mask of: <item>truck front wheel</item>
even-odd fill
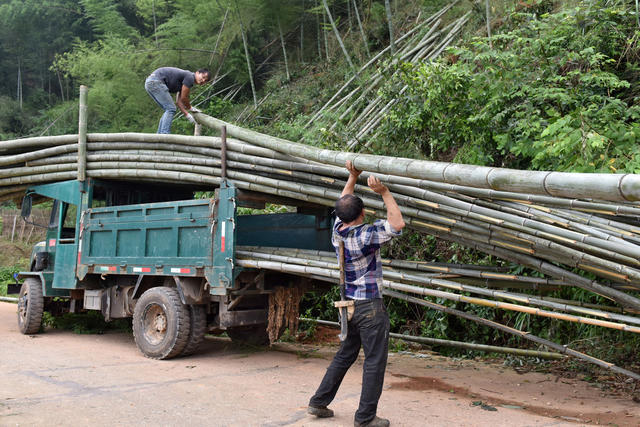
[[[34,334],[38,332],[40,328],[42,320],[44,305],[44,301],[41,281],[35,278],[29,277],[23,283],[19,294],[18,305],[18,323],[21,334]]]
[[[133,317],[133,332],[136,344],[142,353],[149,358],[160,359],[168,359],[180,355],[188,343],[190,334],[190,315],[188,307],[182,304],[176,288],[156,287],[148,290],[142,295],[136,304]]]

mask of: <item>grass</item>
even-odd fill
[[[108,331],[112,331],[131,332],[132,330],[130,319],[118,319],[107,323],[100,312],[96,311],[89,311],[85,313],[67,313],[61,316],[54,317],[46,311],[43,317],[43,325],[62,330],[70,330],[77,334],[103,334]]]
[[[6,268],[15,267],[19,269],[28,269],[29,265],[29,257],[31,253],[32,244],[30,243],[17,242],[17,241],[12,242],[4,238],[0,238],[0,268]]]

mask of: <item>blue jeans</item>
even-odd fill
[[[157,131],[158,134],[169,134],[170,132],[172,120],[177,110],[167,87],[162,81],[153,76],[149,76],[145,82],[145,89],[152,98],[164,111],[159,123]]]
[[[316,407],[328,406],[334,398],[347,371],[357,358],[361,347],[363,348],[365,357],[363,369],[362,387],[359,406],[355,416],[355,421],[362,423],[368,422],[376,416],[378,402],[382,392],[384,377],[388,354],[388,345],[390,322],[382,299],[371,299],[362,301],[356,301],[355,311],[352,320],[348,322],[348,330],[347,339],[342,342],[321,383],[315,394],[311,399],[309,405]]]

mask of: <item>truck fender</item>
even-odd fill
[[[43,295],[45,292],[45,279],[43,273],[34,271],[35,272],[20,272],[16,275],[17,279],[25,279],[29,277],[37,277],[40,281],[42,288]]]
[[[149,286],[141,286],[146,277],[148,280],[152,281],[154,280],[152,276],[147,276],[143,274],[138,276],[133,292],[131,296],[131,299],[138,299],[148,288],[149,290]]]
[[[173,276],[181,300],[183,304],[203,304],[208,302],[203,279],[198,277],[189,277]]]

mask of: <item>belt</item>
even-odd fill
[[[372,304],[377,302],[381,302],[383,301],[382,298],[366,299],[361,299],[363,300],[348,298],[346,299],[349,300],[354,301],[355,306],[358,306],[368,304]]]

